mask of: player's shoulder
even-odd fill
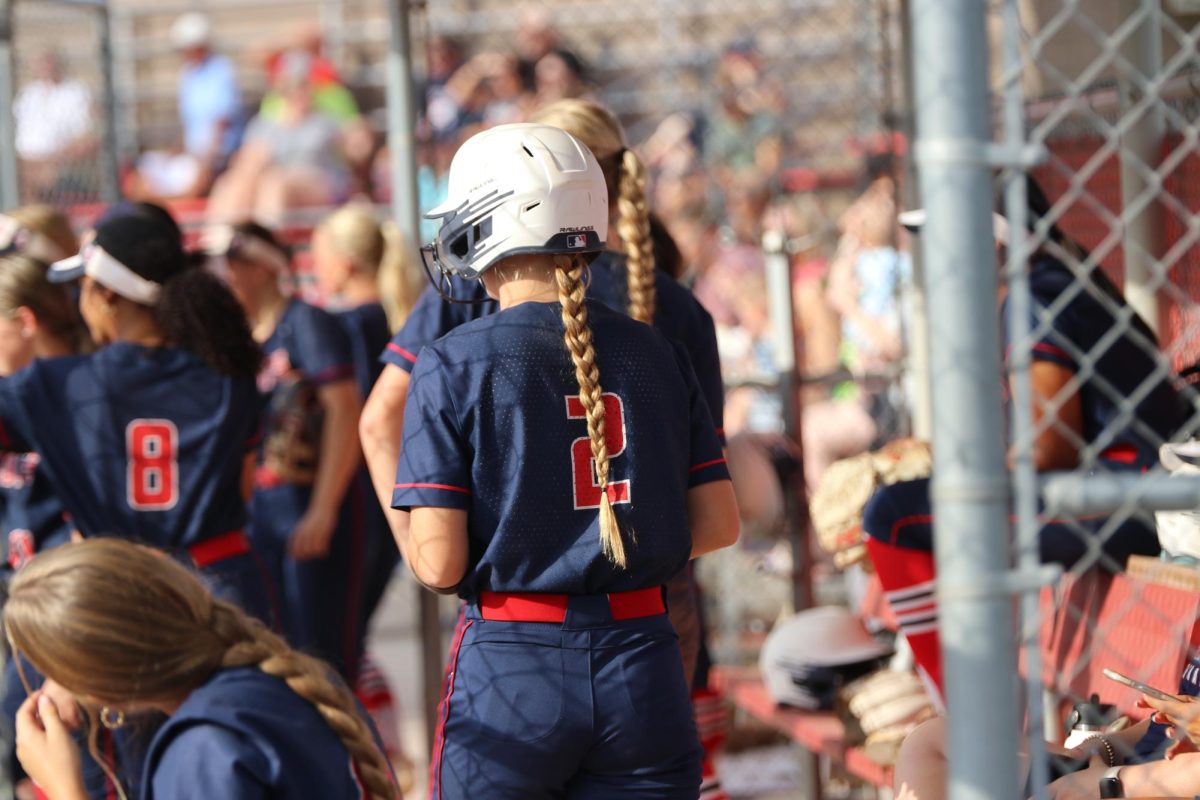
[[[1028,276],[1030,291],[1039,299],[1053,298],[1072,285],[1075,281],[1075,276],[1071,269],[1059,259],[1048,253],[1040,252],[1031,259]]]

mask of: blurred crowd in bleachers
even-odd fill
[[[729,395],[727,432],[772,437],[780,432],[781,408],[770,385],[775,379],[762,242],[765,228],[782,231],[789,243],[802,374],[820,377],[805,389],[805,478],[812,486],[826,465],[905,430],[906,402],[895,376],[906,347],[901,299],[911,274],[903,233],[894,223],[904,143],[897,135],[834,144],[852,151],[862,165],[861,175],[827,174],[810,168],[804,145],[789,136],[787,95],[767,68],[752,36],[732,36],[708,67],[706,102],[664,109],[660,119],[638,120],[645,140],[633,143],[651,174],[651,205],[671,237],[679,272],[715,318]],[[178,60],[177,95],[180,136],[172,147],[147,150],[123,168],[123,190],[129,198],[201,202],[210,221],[254,218],[276,227],[305,209],[330,207],[355,198],[386,204],[391,199],[390,166],[379,93],[361,87],[327,56],[319,26],[296,25],[258,47],[266,94],[251,98],[204,14],[188,13],[175,20],[168,37]],[[522,120],[544,103],[571,96],[604,100],[605,88],[543,9],[526,5],[508,49],[470,52],[464,43],[436,33],[418,43],[416,140],[420,204],[427,209],[445,198],[447,165],[460,142],[483,127]],[[53,51],[43,52],[16,103],[18,148],[26,197],[54,201],[69,195],[75,166],[95,158],[97,139],[91,90],[65,72]]]

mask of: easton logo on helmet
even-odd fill
[[[587,237],[583,235],[572,235],[567,237],[567,246],[570,248],[582,248],[587,246]]]

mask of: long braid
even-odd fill
[[[656,309],[655,262],[648,204],[646,194],[647,175],[641,161],[632,150],[626,149],[622,152],[617,203],[618,218],[616,224],[617,231],[624,244],[627,258],[627,285],[630,317],[646,323],[652,323]]]
[[[328,667],[315,659],[292,650],[281,638],[231,604],[214,600],[211,622],[212,633],[226,647],[220,666],[224,668],[255,666],[267,674],[281,679],[299,696],[311,703],[341,740],[353,759],[359,778],[367,790],[369,800],[394,800],[398,793],[385,759],[377,746],[369,728],[358,713],[353,697],[347,689],[334,683],[327,676]]]
[[[579,398],[585,410],[590,444],[600,488],[600,512],[599,516],[601,544],[606,557],[619,567],[627,566],[625,546],[609,493],[610,462],[606,437],[605,407],[591,329],[588,322],[583,275],[586,265],[579,256],[555,256],[555,272],[565,331],[564,340],[573,362],[579,387]]]

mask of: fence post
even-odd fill
[[[413,87],[409,0],[388,0],[389,26],[389,46],[386,65],[388,138],[391,168],[392,216],[412,248],[420,241],[420,217],[415,150],[416,109]],[[421,638],[422,702],[428,747],[432,748],[437,712],[437,706],[443,671],[443,656],[438,597],[418,584],[416,588]]]
[[[15,119],[13,113],[15,93],[15,70],[13,44],[13,0],[0,0],[0,208],[12,208],[19,205],[19,189],[15,140]]]
[[[1162,209],[1156,198],[1146,202],[1145,195],[1154,185],[1147,173],[1158,166],[1165,132],[1165,122],[1161,108],[1155,102],[1121,136],[1120,163],[1122,203],[1125,210],[1123,246],[1125,273],[1124,293],[1128,302],[1143,318],[1155,332],[1159,333],[1159,313],[1158,290],[1163,278],[1156,274],[1163,232]],[[1163,66],[1160,0],[1138,0],[1140,22],[1122,44],[1121,53],[1136,74],[1136,78],[1123,77],[1119,82],[1121,115],[1128,114],[1145,96],[1144,84],[1159,76]]]
[[[778,393],[781,404],[785,436],[803,452],[801,383],[798,375],[791,263],[785,235],[780,230],[766,230],[762,239],[770,319],[773,336],[772,348],[778,380]],[[786,524],[793,559],[792,590],[793,608],[798,611],[813,606],[810,523],[806,499],[807,494],[802,466],[793,477],[786,493]]]
[[[973,0],[910,0],[920,192],[929,218],[922,235],[930,340],[930,380],[935,383],[933,429],[935,468],[932,483],[941,634],[948,715],[949,796],[955,800],[987,800],[1018,797],[1017,762],[1018,712],[1012,612],[1004,581],[1009,560],[1008,481],[1005,473],[997,309],[997,268],[992,233],[992,191],[988,160],[991,118],[988,97],[988,44],[985,22],[986,4]]]
[[[412,51],[410,33],[410,0],[389,0],[388,7],[390,26],[389,46],[386,64],[387,76],[387,134],[391,168],[393,218],[411,244],[419,244],[420,214],[417,186],[417,169],[415,151],[416,108],[413,88]]]
[[[102,79],[101,94],[106,112],[103,116],[103,132],[100,156],[101,197],[106,204],[118,201],[121,196],[117,125],[117,100],[114,78],[114,57],[112,45],[112,32],[109,3],[101,1],[97,6],[97,31]]]

